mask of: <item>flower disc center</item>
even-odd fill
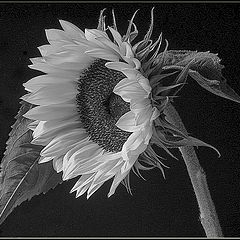
[[[117,83],[121,81],[125,76],[124,74],[115,70],[108,69],[105,65],[107,61],[99,59],[93,62],[81,75],[78,82],[78,90],[79,92],[76,97],[81,121],[84,127],[90,136],[90,139],[106,150],[112,152],[118,152],[122,150],[122,146],[127,140],[131,133],[119,129],[115,124],[121,116],[130,110],[130,104],[126,102],[120,97],[114,94],[113,90]]]

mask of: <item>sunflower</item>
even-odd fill
[[[32,144],[44,146],[40,153],[39,165],[51,160],[56,173],[62,172],[63,181],[78,177],[79,178],[70,192],[76,191],[76,198],[87,192],[87,199],[108,180],[112,178],[112,184],[108,196],[109,198],[114,193],[119,184],[123,183],[129,192],[131,192],[129,178],[131,170],[140,177],[140,170],[147,170],[157,167],[164,173],[163,168],[167,166],[163,163],[164,159],[156,153],[158,148],[164,149],[167,153],[174,157],[168,148],[176,148],[183,145],[200,145],[211,146],[181,132],[173,125],[168,122],[164,114],[164,108],[185,83],[173,81],[164,81],[168,84],[163,84],[164,80],[176,74],[178,80],[187,74],[192,61],[183,68],[174,72],[169,72],[165,67],[168,42],[161,53],[160,49],[162,45],[162,33],[154,43],[151,39],[153,28],[153,8],[151,14],[151,23],[149,29],[141,41],[133,43],[138,34],[137,26],[133,23],[136,11],[130,21],[126,32],[123,36],[118,32],[114,12],[112,12],[113,20],[113,26],[106,27],[104,10],[101,11],[97,29],[87,29],[83,31],[69,22],[60,19],[60,24],[63,30],[53,29],[46,30],[46,36],[49,44],[40,46],[39,50],[42,56],[30,59],[33,64],[28,67],[46,73],[36,77],[23,84],[28,93],[20,99],[35,105],[23,116],[33,121],[28,126],[32,131]]]

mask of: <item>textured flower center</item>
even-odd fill
[[[118,152],[122,150],[122,146],[127,140],[131,133],[119,129],[115,124],[121,116],[130,110],[130,104],[126,102],[120,97],[114,94],[113,90],[117,83],[121,81],[125,76],[123,73],[106,68],[104,64],[108,61],[98,59],[91,64],[90,67],[85,70],[79,80],[78,89],[79,93],[77,95],[78,110],[80,114],[80,118],[84,127],[90,136],[90,139],[106,150],[112,152]]]

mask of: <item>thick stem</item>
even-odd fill
[[[196,154],[193,147],[181,147],[179,148],[185,162],[187,169],[197,200],[199,206],[201,223],[205,231],[207,237],[221,237],[223,236],[215,208],[214,204],[211,198],[206,179],[206,175],[200,165]],[[164,111],[169,122],[175,125],[177,128],[185,133],[187,133],[186,129],[179,115],[173,105],[169,103]]]

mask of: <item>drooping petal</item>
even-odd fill
[[[92,181],[93,177],[94,179],[94,174],[85,174],[84,176],[83,174],[75,184],[71,190],[70,193],[71,193],[78,190],[78,189]]]
[[[126,177],[129,172],[130,171],[127,171],[122,174],[121,171],[118,171],[114,178],[114,179],[109,192],[108,195],[108,197],[112,196],[115,192],[116,189],[122,180]]]
[[[79,175],[90,173],[92,172],[87,172],[94,167],[90,164],[93,163],[95,167],[95,165],[99,164],[100,163],[96,162],[97,158],[101,156],[103,152],[103,150],[95,143],[91,143],[90,141],[90,143],[80,149],[73,154],[69,159],[67,164],[64,168],[64,176],[62,176],[66,179],[69,179]],[[87,167],[88,169],[85,168]]]
[[[86,138],[87,136],[87,134],[85,130],[81,128],[76,128],[66,133],[57,135],[48,145],[44,147],[41,152],[41,156],[51,156],[51,155],[55,156],[59,153],[60,154],[69,150],[70,148],[71,150],[71,145],[76,143]]]

